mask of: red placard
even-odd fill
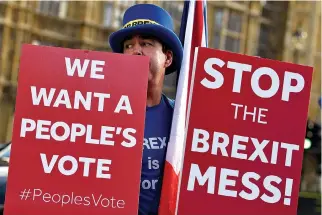
[[[198,48],[195,61],[196,67],[193,74],[188,112],[188,121],[183,171],[179,197],[178,214],[187,215],[194,214],[203,215],[207,214],[222,215],[296,215],[305,133],[311,83],[313,69],[310,67],[281,62],[217,50]]]
[[[12,144],[12,148],[4,214],[9,215],[36,215],[105,214],[136,214],[138,210],[142,151],[142,145],[146,104],[147,83],[149,68],[149,57],[123,55],[111,53],[28,45],[24,45],[22,49]]]

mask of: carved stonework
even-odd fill
[[[41,1],[0,1],[0,52],[0,101],[9,102],[13,110],[16,93],[16,81],[18,76],[21,45],[23,43],[92,50],[109,51],[108,40],[110,33],[119,27],[123,11],[130,5],[139,1],[109,1],[105,5],[103,1]],[[221,36],[220,43],[221,49],[225,49],[229,41],[238,41],[236,50],[248,55],[258,55],[259,49],[270,58],[292,62],[294,57],[292,42],[292,35],[298,20],[303,18],[304,31],[308,33],[306,40],[308,43],[298,56],[303,64],[320,65],[321,47],[316,51],[312,51],[320,40],[321,22],[315,24],[314,20],[320,20],[321,14],[321,1],[314,1],[240,1],[207,1],[208,17],[208,32],[209,44],[212,49],[216,35],[216,12],[222,11],[222,28],[219,32]],[[312,99],[309,112],[311,117],[316,117],[320,110],[315,100],[321,93],[321,69],[317,65],[314,73],[312,92]],[[182,1],[174,2],[154,1],[140,1],[162,5],[172,12],[177,28],[180,16],[178,11],[182,10]],[[168,77],[165,89],[171,95],[175,96],[175,89],[170,85],[176,83],[175,77]],[[234,27],[237,22],[228,20],[237,20],[242,29],[238,32],[230,31],[229,22]],[[271,26],[270,33],[266,33],[266,26]],[[0,142],[2,141],[1,136],[3,127],[0,126]],[[3,117],[10,117],[11,112],[3,115]],[[9,120],[1,118],[0,122]],[[7,77],[5,81],[1,77]],[[268,24],[263,27],[262,23]]]
[[[2,87],[1,94],[2,94],[1,98],[2,102],[12,103],[13,104],[15,103],[16,93],[16,87],[12,85],[8,84],[3,86]]]

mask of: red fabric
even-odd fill
[[[162,192],[162,197],[160,201],[160,205],[159,212],[160,215],[171,215],[175,214],[176,205],[177,199],[177,195],[178,187],[179,177],[175,172],[172,166],[169,162],[166,161],[164,171],[167,176],[166,178],[165,176],[163,183],[163,187],[165,187]]]
[[[180,171],[178,175],[175,173],[173,165],[182,165],[180,164],[173,164],[167,160],[165,164],[163,184],[162,187],[162,192],[160,201],[159,214],[162,215],[174,215],[176,210],[179,179]],[[189,95],[189,90],[192,72],[193,67],[193,63],[195,48],[203,45],[202,40],[203,32],[205,25],[204,20],[203,1],[195,1],[195,11],[193,23],[187,23],[187,25],[193,25],[191,45],[191,49],[184,48],[184,52],[189,53],[190,51],[190,60],[188,80],[188,97]],[[175,156],[183,156],[183,154],[175,154]],[[172,148],[168,146],[168,150],[172,150]],[[185,103],[188,104],[189,97]],[[184,75],[181,71],[179,75]],[[178,147],[184,147],[182,146],[175,146]],[[191,1],[190,4],[191,7]],[[187,37],[187,35],[184,36]],[[184,149],[181,150],[184,151]]]

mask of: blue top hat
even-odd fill
[[[133,6],[126,10],[123,19],[123,28],[111,34],[109,38],[109,42],[111,47],[114,52],[119,53],[123,53],[123,43],[126,37],[137,33],[140,34],[150,35],[157,38],[169,48],[173,51],[173,61],[171,65],[167,68],[165,73],[169,74],[175,71],[179,71],[180,69],[183,53],[183,48],[181,43],[178,37],[175,33],[173,29],[173,22],[171,17],[169,13],[162,8],[152,4],[138,4]]]

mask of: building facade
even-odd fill
[[[111,51],[107,40],[110,33],[121,27],[123,14],[126,8],[137,3],[152,3],[160,5],[168,11],[173,16],[176,33],[179,34],[181,16],[183,8],[183,2],[169,1],[121,1],[0,1],[0,143],[11,141],[19,66],[21,45],[25,43],[52,46],[103,51]],[[308,118],[321,126],[321,109],[318,104],[318,99],[321,95],[321,1],[260,1],[209,1],[207,6],[209,47],[240,53],[248,55],[313,66],[314,70]],[[304,154],[301,190],[318,192],[321,188],[320,184],[321,180],[317,170],[321,163],[316,153],[307,152]],[[169,97],[175,98],[176,73],[165,77],[164,91]]]
[[[154,3],[162,6],[172,15],[177,33],[179,33],[181,16],[184,2],[166,1],[51,1],[0,1],[0,127],[0,143],[11,140],[12,123],[14,111],[17,82],[19,71],[20,48],[23,43],[103,51],[111,51],[107,41],[110,33],[122,26],[122,17],[125,9],[134,4],[142,2]],[[250,55],[314,66],[314,73],[309,112],[309,118],[320,123],[320,108],[317,101],[321,94],[321,2],[292,1],[288,2],[274,1],[208,1],[208,12],[209,47]],[[167,76],[164,92],[171,97],[175,96],[176,73],[171,76]]]

